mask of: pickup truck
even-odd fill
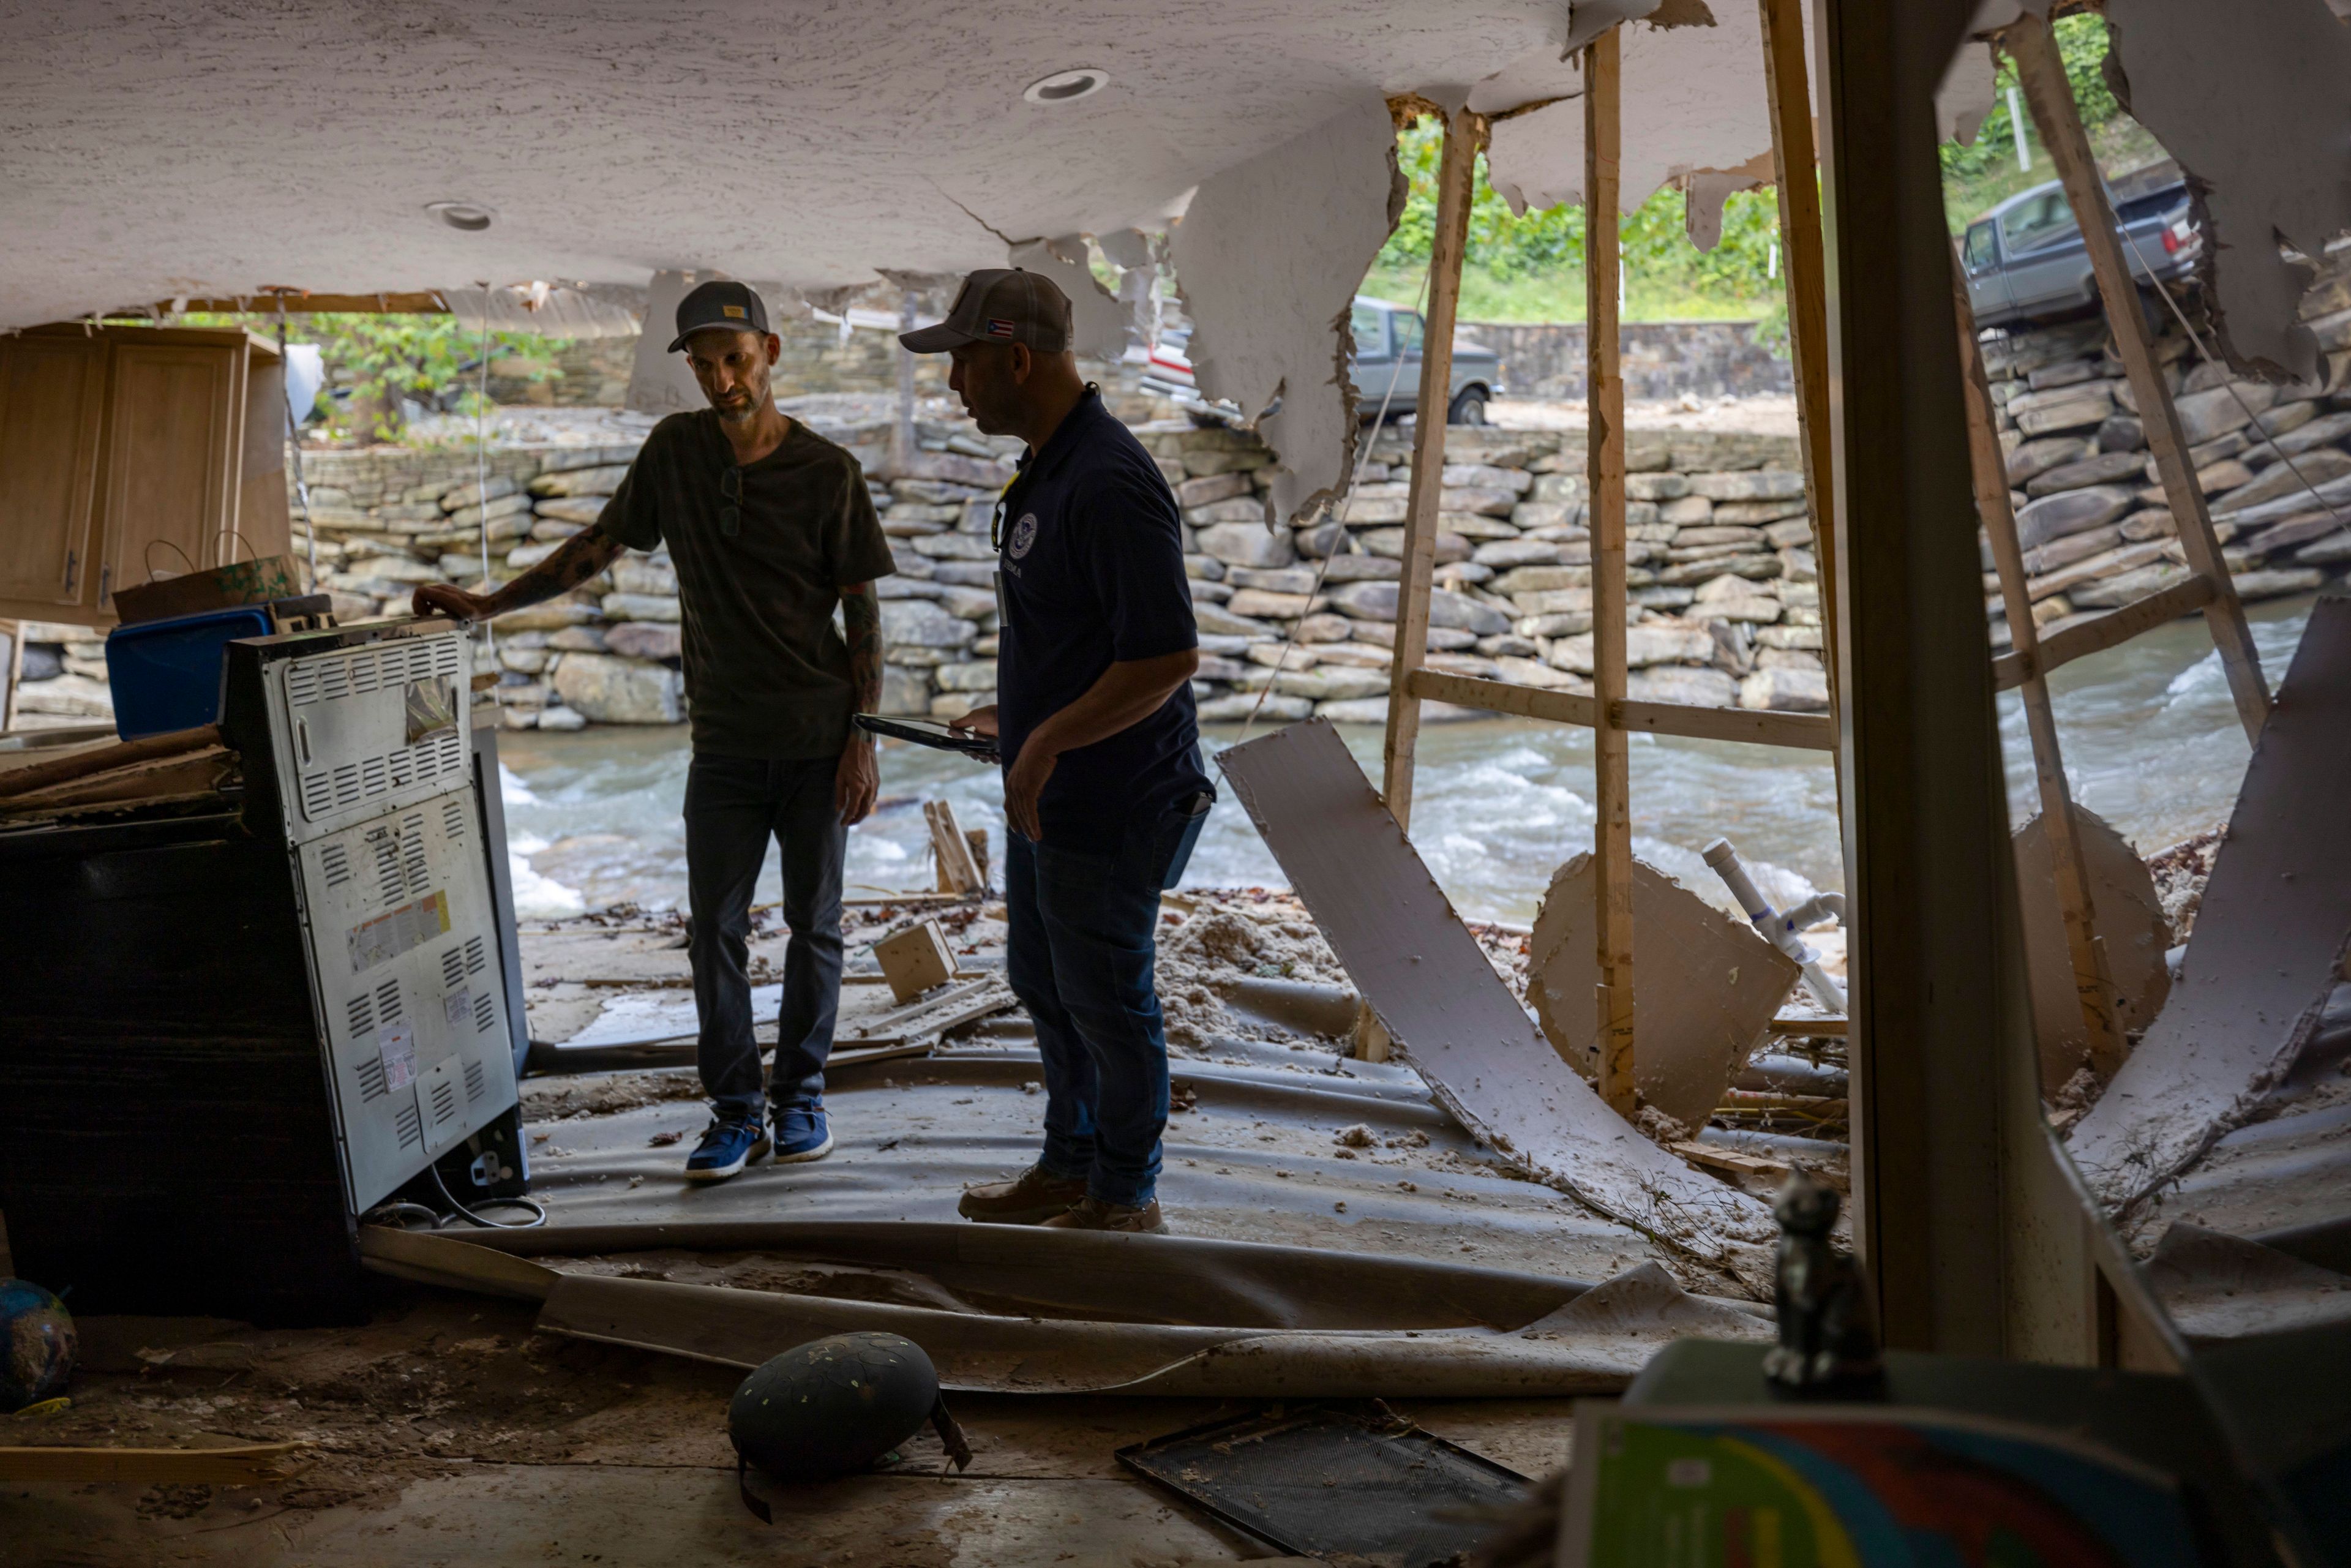
[[[2053,181],[2010,198],[1968,227],[1960,250],[1971,308],[1979,329],[2051,319],[2099,307],[2100,301],[2087,251],[2061,184]],[[2176,164],[2167,162],[2112,180],[2107,191],[2116,211],[2124,258],[2143,290],[2189,278],[2202,253],[2204,237],[2194,223],[2190,197]],[[2156,303],[2149,319],[2159,319],[2162,308]]]
[[[1366,297],[1356,297],[1350,317],[1354,346],[1348,372],[1356,389],[1359,416],[1367,421],[1378,415],[1384,404],[1389,421],[1416,412],[1425,320],[1410,308]],[[1171,398],[1196,418],[1223,423],[1242,417],[1241,410],[1210,403],[1198,393],[1187,352],[1188,330],[1166,332],[1144,356],[1143,383],[1146,389]],[[1496,351],[1456,331],[1447,423],[1482,426],[1489,400],[1502,391]]]

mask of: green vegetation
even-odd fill
[[[2020,170],[2016,157],[2016,129],[2009,110],[2008,89],[2018,82],[2013,64],[2004,56],[1999,57],[1994,105],[1971,144],[1946,142],[1940,148],[1948,224],[1955,235],[2006,198],[2056,178],[2055,169],[2032,126],[2026,126],[2026,148],[2032,167]],[[2158,160],[2166,154],[2154,138],[2122,111],[2104,76],[2108,40],[2105,21],[2096,14],[2084,13],[2060,18],[2053,25],[2062,59],[2096,161],[2110,176]]]
[[[1772,267],[1779,230],[1775,194],[1769,191],[1735,193],[1726,203],[1721,240],[1711,252],[1698,252],[1686,237],[1684,196],[1669,187],[1657,192],[1622,223],[1626,320],[1784,319],[1783,288]],[[1468,321],[1571,321],[1583,319],[1584,213],[1579,204],[1515,214],[1488,182],[1481,155],[1471,208],[1460,314]],[[1403,302],[1417,298],[1433,235],[1441,134],[1436,123],[1424,120],[1399,138],[1398,158],[1410,182],[1410,195],[1398,226],[1365,279],[1365,293]]]
[[[330,390],[349,390],[349,399],[338,402],[322,394],[312,415],[337,440],[361,434],[386,441],[400,439],[402,399],[432,399],[456,391],[458,412],[473,414],[478,392],[471,372],[482,348],[482,338],[448,315],[312,313],[288,318],[289,340],[319,344]],[[569,343],[532,335],[494,332],[489,337],[491,357],[513,356],[533,363],[528,379],[535,382],[561,375],[546,361]],[[266,313],[206,315],[193,312],[184,319],[191,326],[242,326],[274,339],[279,318]]]

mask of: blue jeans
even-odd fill
[[[696,754],[690,766],[684,809],[692,928],[689,955],[699,1019],[697,1063],[704,1086],[720,1116],[761,1122],[770,1099],[778,1107],[820,1097],[837,1016],[844,951],[841,929],[842,872],[847,833],[834,802],[837,758],[784,762]],[[763,1087],[747,968],[750,904],[771,835],[780,847],[784,921],[789,930],[776,1054],[769,1083]]]
[[[1114,855],[1086,854],[1031,842],[1016,831],[1007,834],[1008,977],[1035,1024],[1048,1098],[1042,1167],[1058,1176],[1086,1180],[1089,1196],[1105,1203],[1138,1208],[1152,1202],[1162,1162],[1161,1139],[1169,1114],[1169,1073],[1154,971],[1160,894],[1178,853],[1188,851],[1193,824],[1180,813],[1131,827]]]

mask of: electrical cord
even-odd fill
[[[499,1222],[485,1218],[469,1209],[451,1194],[441,1177],[436,1164],[426,1166],[435,1189],[455,1212],[478,1228],[526,1228],[545,1226],[548,1218],[546,1208],[535,1200],[523,1197],[494,1198],[489,1204],[524,1207],[531,1211],[534,1218],[515,1222]]]
[[[362,1223],[404,1229],[413,1228],[405,1222],[412,1217],[420,1218],[424,1221],[423,1229],[438,1229],[444,1217],[428,1206],[403,1200],[396,1200],[381,1204],[369,1210],[362,1218]]]

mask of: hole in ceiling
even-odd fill
[[[479,232],[491,226],[496,215],[493,209],[476,203],[463,201],[438,201],[427,204],[425,210],[445,225],[455,229],[468,232]]]
[[[1107,71],[1093,68],[1080,68],[1054,73],[1031,84],[1025,89],[1023,96],[1029,102],[1048,104],[1065,102],[1090,96],[1107,84],[1109,78]]]

